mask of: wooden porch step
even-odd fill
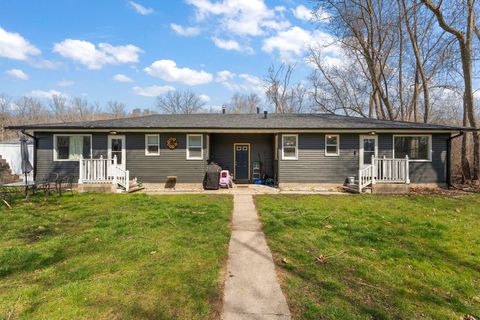
[[[143,187],[137,186],[133,186],[135,187],[130,187],[128,193],[132,193],[137,192],[141,190],[146,189],[142,186]]]
[[[359,191],[358,183],[351,185],[347,185],[343,186],[344,191],[351,193],[357,194],[361,193]],[[366,186],[368,187],[364,187],[363,190],[366,193],[372,193],[372,189],[371,186]]]

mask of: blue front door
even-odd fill
[[[247,144],[236,144],[234,150],[235,148],[235,178],[238,182],[238,180],[248,181],[249,179],[249,145]]]

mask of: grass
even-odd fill
[[[202,319],[217,318],[221,303],[222,271],[227,255],[227,250],[230,233],[229,225],[232,206],[230,196],[196,195],[151,196],[144,195],[80,194],[60,197],[51,197],[46,201],[41,197],[35,197],[31,202],[16,201],[12,211],[1,206],[0,217],[0,318],[9,319]]]
[[[283,289],[295,319],[461,319],[467,314],[480,316],[480,195],[452,198],[437,196],[306,196],[263,195],[256,197],[257,207],[260,213],[268,243],[280,272]]]

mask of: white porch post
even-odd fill
[[[406,162],[405,166],[406,170],[406,181],[405,179],[406,184],[410,184],[409,171],[409,158],[407,154],[405,157],[405,162]]]
[[[125,175],[126,175],[125,180],[126,180],[125,185],[125,191],[128,192],[129,192],[130,177],[129,170],[126,170]]]
[[[79,164],[79,177],[78,184],[83,184],[83,157],[84,156],[80,155]]]
[[[375,163],[375,157],[373,154],[371,157],[371,164],[372,168],[371,181],[372,185],[376,183],[375,178],[375,174],[376,176],[377,171]]]
[[[117,174],[118,176],[117,169],[117,159],[116,155],[114,155],[113,160],[113,166],[112,168],[113,178],[112,182],[115,186],[117,183]]]
[[[358,190],[360,194],[362,191],[361,186],[362,188],[362,171],[361,168],[358,172]]]

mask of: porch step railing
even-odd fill
[[[409,159],[407,155],[404,159],[385,158],[377,158],[373,155],[371,159],[371,164],[359,170],[358,177],[358,192],[362,193],[364,188],[377,183],[403,183],[408,184],[410,183],[409,172]]]
[[[97,159],[85,159],[81,158],[79,162],[79,184],[88,183],[107,183],[117,185],[117,184],[124,188],[128,193],[129,185],[129,170],[124,170],[118,165],[116,155],[112,158],[104,158],[101,156]]]

